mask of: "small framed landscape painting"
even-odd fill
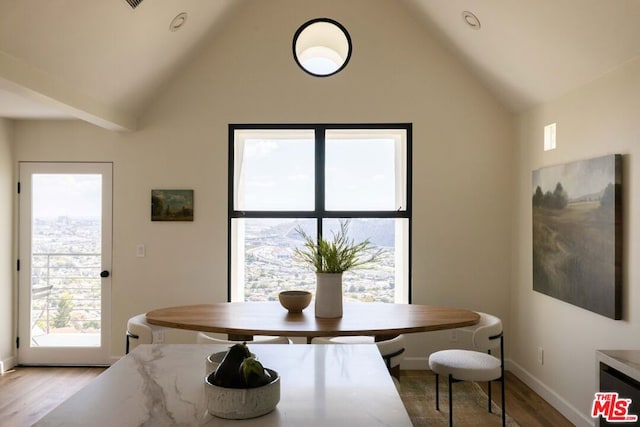
[[[151,190],[151,221],[193,221],[194,215],[194,190]]]
[[[539,169],[532,172],[533,278],[533,289],[542,293],[613,319],[621,319],[622,235],[621,155],[611,155],[602,157]]]

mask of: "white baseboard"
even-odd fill
[[[505,359],[505,369],[511,372],[539,395],[571,422],[577,426],[594,427],[594,420],[582,413],[553,390],[516,363],[509,359]],[[428,357],[406,357],[401,364],[401,370],[428,370]]]
[[[0,374],[4,374],[5,372],[10,370],[17,365],[17,360],[15,356],[11,356],[11,357],[1,360],[0,361]]]
[[[595,425],[595,421],[590,417],[586,416],[545,384],[531,374],[518,364],[509,359],[505,361],[505,368],[511,372],[539,395],[564,416],[572,423],[577,426],[592,427]]]
[[[0,360],[0,374],[3,374],[8,371],[17,366],[17,358],[14,356],[12,356],[6,359]],[[107,365],[111,365],[118,361],[121,357],[117,357],[113,356],[109,358],[107,362],[109,364]]]

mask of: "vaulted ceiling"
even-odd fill
[[[84,0],[5,0],[0,3],[0,117],[17,118],[79,118],[109,129],[131,130],[136,128],[136,120],[180,66],[199,50],[202,43],[209,43],[235,13],[250,13],[252,2],[266,0],[146,0],[133,10],[125,0],[88,1]],[[560,96],[597,78],[640,55],[640,0],[393,0],[397,7],[404,7],[423,24],[428,32],[450,50],[512,111],[518,112]],[[182,12],[188,13],[183,27],[176,31],[169,30],[172,20]],[[465,11],[471,12],[480,20],[480,29],[471,28],[462,16]]]

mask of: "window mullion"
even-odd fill
[[[316,127],[315,132],[315,209],[317,216],[317,240],[322,236],[322,228],[323,218],[325,211],[325,141],[326,129],[322,127]]]

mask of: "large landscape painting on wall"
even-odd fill
[[[602,157],[534,170],[532,174],[533,242],[533,289],[537,291],[614,319],[621,319],[621,225],[621,155],[611,155]]]

